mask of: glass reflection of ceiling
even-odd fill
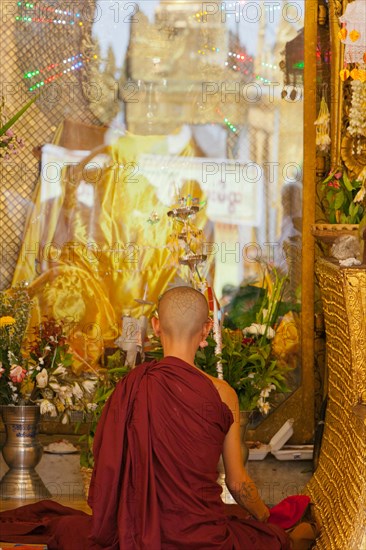
[[[295,37],[298,31],[304,24],[305,0],[298,0],[294,2],[288,2],[283,0],[270,2],[243,0],[230,2],[191,2],[176,0],[170,4],[180,4],[185,7],[188,17],[191,10],[193,15],[198,6],[209,5],[213,10],[217,4],[223,10],[222,23],[227,25],[228,30],[236,34],[249,55],[256,56],[259,48],[269,51],[273,50],[278,38],[282,42]],[[102,58],[106,57],[109,47],[112,47],[118,68],[122,67],[128,46],[130,33],[130,20],[132,16],[138,19],[138,13],[141,12],[149,18],[150,22],[154,21],[156,8],[161,4],[160,0],[143,0],[139,2],[132,2],[128,0],[98,0],[97,14],[93,32],[100,44]]]

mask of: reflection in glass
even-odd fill
[[[295,313],[293,325],[298,326],[297,312],[301,302],[300,280],[303,135],[303,97],[302,93],[304,2],[183,2],[179,1],[98,2],[91,36],[86,37],[91,54],[83,78],[99,92],[98,99],[89,95],[89,109],[108,129],[93,130],[75,122],[67,140],[43,148],[42,173],[35,195],[35,206],[26,227],[24,241],[13,282],[29,279],[38,305],[33,321],[37,323],[43,314],[70,319],[73,344],[82,364],[96,363],[104,347],[113,344],[120,331],[122,314],[141,315],[142,309],[138,302],[148,288],[148,300],[155,302],[163,290],[176,281],[189,280],[189,267],[176,260],[180,245],[171,238],[172,228],[167,212],[183,197],[196,200],[203,207],[193,222],[204,237],[199,241],[208,262],[199,268],[224,304],[244,282],[262,281],[262,262],[269,262],[290,279],[283,299]],[[294,388],[299,382],[299,348],[291,358]],[[92,339],[88,338],[84,326],[99,326]],[[25,253],[38,242],[37,260]],[[88,136],[88,146],[85,139],[77,139],[84,131]],[[251,306],[243,299],[243,309]]]

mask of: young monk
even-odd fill
[[[121,381],[106,406],[98,426],[94,447],[95,465],[88,501],[93,510],[92,528],[89,543],[89,549],[100,548],[111,550],[240,550],[272,550],[293,548],[289,537],[281,528],[266,523],[270,513],[243,465],[240,446],[238,399],[234,390],[224,381],[211,377],[197,368],[194,363],[195,354],[200,343],[204,342],[211,328],[207,302],[203,295],[190,287],[177,287],[166,292],[160,299],[157,318],[152,319],[154,333],[160,337],[164,351],[164,357],[161,361],[140,365]],[[223,456],[227,486],[240,507],[225,505],[220,498],[221,488],[217,483],[217,465],[221,453]]]

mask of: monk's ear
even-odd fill
[[[155,336],[159,337],[161,332],[160,327],[160,323],[158,318],[154,316],[151,318],[151,322],[152,326]]]
[[[211,330],[213,325],[212,320],[208,320],[208,321],[204,323],[203,330],[204,339],[205,337],[206,339],[208,335]]]

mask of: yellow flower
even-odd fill
[[[358,31],[354,30],[352,30],[349,34],[349,38],[354,42],[358,40],[360,36],[360,33]]]
[[[354,68],[350,73],[351,78],[354,80],[360,80],[360,73],[359,75],[360,71],[356,68]]]
[[[340,72],[340,77],[342,81],[343,81],[347,80],[350,74],[350,73],[348,69],[342,69]]]
[[[292,354],[297,352],[299,348],[299,334],[297,324],[297,319],[292,311],[284,315],[276,331],[275,337],[272,342],[272,350],[275,356],[281,358],[287,357]]]
[[[338,35],[340,39],[341,40],[345,40],[347,36],[347,30],[346,28],[342,28],[339,32]]]
[[[0,318],[0,327],[3,327],[12,325],[16,323],[16,321],[13,317],[9,316],[4,316]]]

